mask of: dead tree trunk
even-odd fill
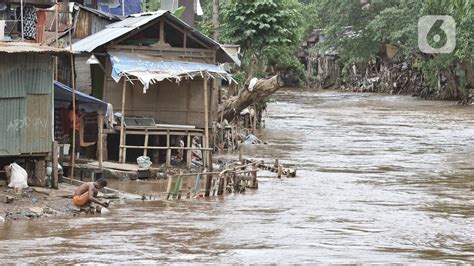
[[[277,91],[279,89],[285,85],[283,81],[278,74],[268,79],[259,79],[251,92],[246,86],[240,90],[237,96],[232,96],[222,104],[219,108],[219,117],[223,117],[225,119],[230,122],[244,109],[249,106],[256,103],[261,100]]]

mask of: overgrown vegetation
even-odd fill
[[[303,5],[296,0],[246,0],[242,1],[234,0],[220,1],[221,10],[221,43],[240,44],[242,52],[242,69],[245,73],[246,79],[254,77],[265,77],[269,75],[284,72],[302,76],[303,67],[294,54],[296,49],[301,43],[304,29],[302,15]],[[204,15],[198,23],[199,28],[208,35],[212,35],[211,10],[211,0],[201,1],[204,11]]]
[[[472,68],[474,56],[474,32],[472,26],[474,22],[474,0],[429,0],[421,1],[399,0],[374,0],[370,1],[352,0],[318,0],[310,4],[315,28],[325,29],[325,41],[318,46],[317,50],[322,53],[334,48],[338,52],[340,63],[345,67],[354,63],[369,63],[379,58],[383,44],[391,44],[399,48],[399,59],[409,62],[413,62],[413,67],[423,73],[424,81],[431,90],[431,93],[441,98],[463,100],[469,96],[468,89],[473,87],[466,75]],[[423,54],[418,47],[418,19],[425,15],[451,15],[456,22],[456,48],[451,54]],[[435,87],[439,85],[441,77],[447,82],[442,91],[436,91]]]

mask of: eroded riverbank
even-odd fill
[[[298,169],[298,177],[293,179],[260,178],[258,191],[211,200],[172,202],[165,201],[122,203],[116,204],[108,215],[96,217],[63,218],[31,222],[25,221],[0,225],[0,253],[5,255],[0,258],[0,263],[15,262],[77,263],[84,262],[110,263],[147,262],[303,263],[316,262],[336,263],[407,262],[472,262],[474,255],[474,196],[473,192],[474,182],[474,113],[472,107],[458,105],[454,103],[417,100],[411,97],[333,92],[329,91],[317,92],[284,91],[278,93],[268,108],[267,128],[262,130],[260,136],[270,145],[247,147],[244,154],[262,158],[278,158],[289,166]]]

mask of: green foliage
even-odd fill
[[[426,0],[422,1],[402,0],[370,0],[364,5],[358,0],[322,0],[310,4],[313,8],[311,12],[313,24],[313,28],[319,28],[324,29],[325,41],[317,46],[316,50],[320,52],[337,51],[343,64],[347,65],[353,62],[369,62],[380,55],[380,48],[382,44],[388,43],[399,46],[401,59],[407,59],[411,62],[415,61],[424,73],[428,83],[432,85],[436,83],[439,73],[455,73],[459,79],[458,83],[461,94],[466,83],[462,78],[458,67],[459,63],[473,63],[474,51],[474,32],[471,27],[474,23],[474,0]],[[418,36],[417,27],[419,18],[425,15],[451,15],[456,22],[456,47],[453,53],[447,54],[423,54],[418,47]]]
[[[159,10],[160,10],[161,6],[161,1],[159,0],[144,0],[142,3],[143,7],[143,11],[144,10],[148,12],[153,12]]]
[[[256,74],[264,74],[269,68],[278,69],[287,69],[290,67],[300,67],[294,55],[294,51],[300,43],[303,32],[303,23],[301,14],[302,8],[301,4],[295,0],[245,0],[243,1],[231,0],[223,4],[221,13],[222,17],[222,38],[224,42],[238,44],[240,45],[243,51],[243,56],[242,60],[243,66],[249,76],[253,76]]]

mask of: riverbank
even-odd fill
[[[4,187],[0,187],[0,220],[5,221],[28,219],[34,219],[50,217],[54,217],[73,216],[79,212],[79,209],[73,206],[71,200],[75,186],[61,183],[58,190],[53,189],[34,187],[29,187],[25,189],[20,193],[15,193],[12,188]]]

